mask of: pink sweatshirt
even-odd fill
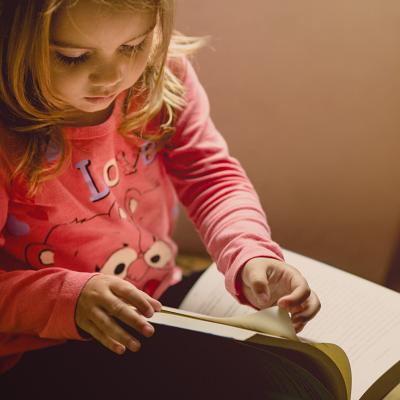
[[[262,256],[283,259],[279,246],[271,240],[269,228],[255,191],[237,160],[229,156],[226,144],[210,119],[208,99],[191,65],[185,61],[184,82],[187,104],[176,120],[176,132],[167,146],[159,150],[151,143],[137,140],[135,144],[126,141],[117,131],[121,116],[121,107],[125,92],[118,97],[112,115],[101,125],[65,129],[73,147],[71,162],[60,176],[45,183],[39,193],[32,199],[27,198],[23,187],[14,186],[8,191],[0,181],[0,373],[13,366],[23,352],[57,344],[69,339],[83,340],[77,330],[74,318],[75,309],[80,292],[88,280],[97,273],[113,274],[129,281],[157,299],[168,287],[180,280],[180,271],[174,264],[177,248],[171,237],[177,210],[177,197],[186,208],[210,254],[225,275],[227,289],[232,295],[241,296],[234,284],[239,270],[249,259]],[[46,157],[51,161],[57,155],[54,148]]]

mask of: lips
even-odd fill
[[[93,104],[100,104],[107,103],[112,100],[113,100],[116,94],[113,94],[113,95],[97,97],[85,97],[84,99],[88,102],[92,103]]]
[[[115,92],[114,94],[107,95],[95,96],[88,96],[84,98],[91,99],[103,99],[110,98],[115,96]]]

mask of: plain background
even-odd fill
[[[211,36],[211,43],[196,56],[194,64],[210,98],[212,119],[228,142],[232,154],[240,160],[257,190],[267,214],[274,240],[286,248],[384,284],[390,274],[393,283],[398,277],[400,214],[400,3],[396,0],[301,0],[201,0],[177,0],[177,28],[186,34]],[[183,214],[177,227],[176,236],[182,252],[201,253],[206,251],[191,224]]]

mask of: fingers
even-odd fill
[[[305,326],[319,311],[321,307],[321,303],[315,293],[312,290],[309,297],[299,308],[298,306],[298,311],[291,311],[291,318],[296,334],[303,330]]]
[[[290,294],[283,297],[278,300],[277,303],[278,306],[285,309],[290,312],[295,312],[300,309],[301,311],[301,304],[309,297],[310,293],[310,289],[307,284],[306,286],[299,286],[294,289]]]
[[[117,354],[122,354],[125,352],[125,348],[123,345],[112,338],[106,335],[92,323],[90,322],[91,323],[86,326],[85,330],[94,338],[104,346],[110,350]]]
[[[140,342],[125,331],[114,321],[99,309],[98,312],[95,316],[95,321],[89,321],[85,330],[94,338],[107,348],[115,353],[120,355],[124,353],[127,348],[135,353],[141,348]]]
[[[150,323],[132,306],[126,303],[122,300],[110,293],[111,294],[105,296],[104,308],[108,315],[117,319],[123,322],[133,328],[144,336],[149,337],[153,335],[154,329]]]
[[[140,343],[137,339],[132,336],[125,330],[112,318],[108,315],[101,309],[97,309],[93,314],[92,321],[101,332],[107,337],[111,338],[121,344],[128,348],[132,351],[138,351],[140,348]],[[154,329],[148,324],[152,328],[152,332],[154,333]],[[137,317],[144,318],[139,316]]]
[[[115,295],[125,300],[129,304],[133,305],[139,312],[148,318],[152,317],[155,311],[161,311],[161,303],[157,300],[150,297],[149,295],[138,289],[133,285],[126,281],[122,280],[118,280],[113,283],[110,288]]]
[[[127,348],[132,351],[138,351],[140,348],[140,342],[125,329],[116,320],[132,328],[146,337],[151,337],[154,333],[154,327],[147,321],[145,317],[151,317],[155,311],[161,310],[161,303],[140,290],[130,283],[121,279],[101,275],[97,275],[88,281],[84,287],[79,298],[75,312],[75,321],[78,327],[89,333],[106,347],[118,354],[122,354]]]
[[[252,292],[251,297],[256,299],[256,303],[261,309],[276,304],[290,312],[297,312],[301,311],[300,306],[310,296],[310,289],[305,279],[297,269],[292,266],[277,260],[262,258],[256,258],[249,261],[245,266],[242,273],[243,288],[248,287]]]
[[[305,323],[293,323],[293,326],[296,333],[300,333],[304,328],[305,327]]]
[[[158,312],[161,311],[162,306],[161,302],[156,299],[152,298],[151,296],[144,292],[142,292],[143,294],[152,306],[154,310],[154,311]]]
[[[315,315],[319,312],[321,308],[321,304],[318,298],[314,292],[311,292],[310,296],[304,304],[301,311],[292,313],[292,322],[295,324],[304,325],[310,320],[315,317]]]
[[[277,302],[278,306],[286,309],[291,315],[292,323],[297,334],[302,331],[307,323],[309,321],[318,313],[321,307],[320,301],[314,292],[310,289],[306,280],[298,271],[294,269],[291,284],[294,289],[291,293],[280,298]]]
[[[277,260],[266,258],[254,258],[247,262],[241,272],[243,287],[243,292],[248,301],[253,305],[257,305],[260,308],[265,308],[276,304],[290,313],[295,330],[299,332],[303,329],[307,322],[313,318],[318,312],[321,306],[318,297],[311,290],[306,280],[296,268],[288,264]]]
[[[278,306],[287,310],[292,313],[293,312],[300,311],[303,303],[309,298],[311,291],[305,279],[298,271],[293,269],[290,286],[293,290],[288,294],[278,299],[277,304]]]

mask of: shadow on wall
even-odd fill
[[[392,289],[397,291],[400,292],[400,229],[399,227],[398,241],[398,245],[394,254],[393,259],[391,264],[387,275],[386,286],[387,286]]]
[[[279,2],[270,0],[253,0],[250,7],[248,1],[204,0],[200,4],[193,0],[177,0],[178,29],[188,34],[212,36],[212,49],[206,48],[199,52],[194,64],[209,95],[214,122],[229,143],[232,154],[241,161],[257,190],[268,216],[274,239],[284,247],[341,268],[380,283],[385,283],[398,243],[398,229],[400,218],[400,160],[400,115],[398,108],[400,101],[400,2],[393,0],[382,2],[367,0],[324,2],[313,0]],[[179,222],[176,237],[183,251],[200,252],[205,251],[189,222],[185,218]]]

